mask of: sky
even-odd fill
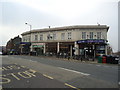
[[[6,45],[7,41],[16,36],[21,35],[21,33],[22,33],[29,30],[29,26],[24,24],[26,23],[26,22],[32,25],[32,29],[48,28],[48,26],[55,27],[67,26],[74,25],[97,25],[97,23],[101,24],[102,25],[106,25],[110,27],[108,33],[108,40],[110,44],[110,45],[113,49],[114,52],[118,51],[118,1],[120,0],[0,0],[0,42],[0,46],[2,45]]]

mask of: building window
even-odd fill
[[[31,36],[28,36],[28,39],[30,43],[31,41]]]
[[[86,39],[86,32],[82,32],[82,39]]]
[[[23,41],[24,43],[26,39],[24,38],[26,37],[23,37]]]
[[[93,32],[90,32],[90,39],[93,39]]]
[[[35,40],[38,40],[38,35],[35,35]]]
[[[97,32],[97,39],[101,39],[101,32]]]
[[[65,33],[61,33],[61,40],[65,40]]]
[[[71,39],[72,35],[72,33],[70,32],[68,32],[68,39]]]
[[[52,40],[53,38],[53,36],[49,34],[47,36],[47,40]]]
[[[53,34],[53,40],[56,40],[56,34]]]
[[[40,40],[43,40],[43,35],[40,35]]]

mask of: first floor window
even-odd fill
[[[38,40],[38,35],[35,35],[35,40]]]
[[[90,39],[93,39],[93,32],[90,32]]]
[[[43,35],[40,35],[40,40],[43,40]]]
[[[65,38],[65,33],[61,33],[61,40],[64,40]]]
[[[82,32],[82,39],[86,39],[86,32]]]
[[[72,37],[72,33],[70,32],[68,32],[68,39],[71,39]]]
[[[97,32],[97,39],[101,39],[101,32]]]
[[[53,34],[53,40],[56,40],[56,34]]]

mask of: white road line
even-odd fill
[[[89,64],[87,65],[91,65],[93,64]]]
[[[88,76],[89,74],[90,76],[90,74],[77,71],[64,68],[60,67],[58,67],[58,68],[68,71],[80,74]]]
[[[102,66],[100,65],[95,65],[98,66]]]
[[[36,62],[38,61],[29,60],[32,62]]]
[[[117,83],[120,85],[120,82]]]
[[[109,66],[103,66],[106,67],[111,67]]]

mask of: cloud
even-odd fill
[[[0,29],[3,31],[0,31],[0,36],[1,34],[5,42],[12,37],[13,37],[27,30],[29,30],[29,26],[27,26],[23,23],[27,22],[33,25],[33,29],[37,28],[41,28],[51,26],[52,28],[52,26],[56,27],[57,26],[74,25],[79,24],[77,25],[86,24],[97,24],[97,22],[101,24],[105,24],[110,26],[110,28],[108,34],[108,38],[113,47],[116,52],[117,48],[117,30],[117,2],[120,0],[1,0],[0,2],[2,2],[4,3],[3,14],[3,29]],[[115,37],[110,37],[113,36]],[[9,34],[8,32],[9,30]],[[6,33],[7,31],[7,35]]]

